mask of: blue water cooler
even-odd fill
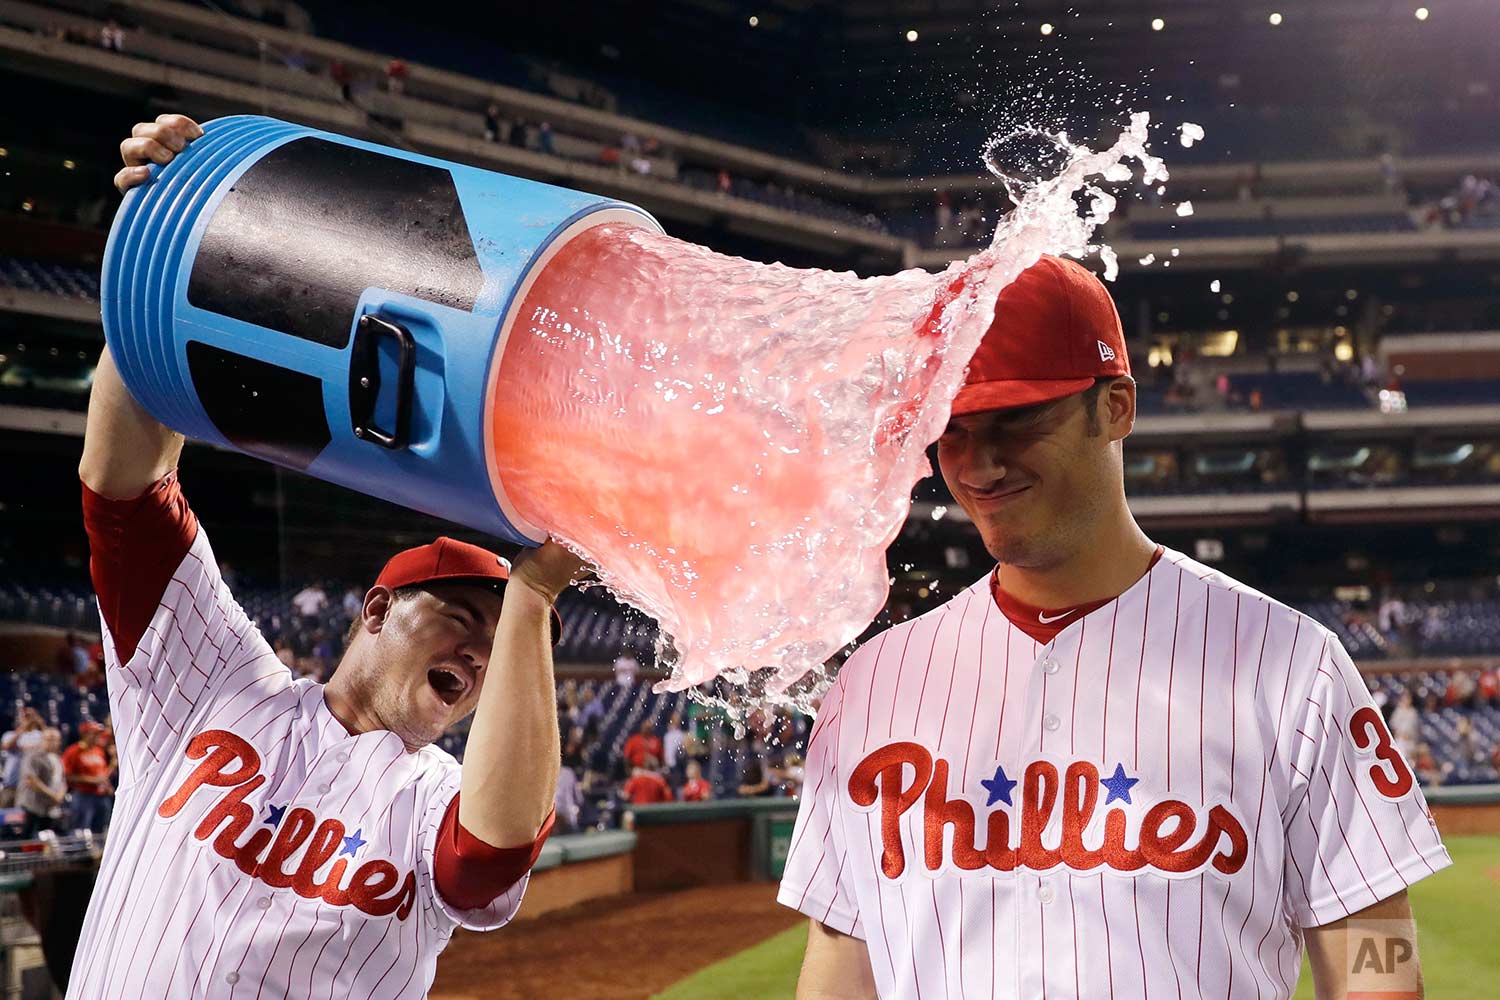
[[[260,116],[235,116],[208,122],[203,135],[144,185],[127,194],[109,235],[102,274],[102,320],[112,356],[133,396],[160,421],[182,433],[521,543],[538,544],[547,532],[517,516],[484,449],[484,414],[505,400],[486,400],[487,385],[530,281],[569,238],[606,222],[660,229],[654,218],[633,205],[381,146]]]

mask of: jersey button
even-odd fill
[[[269,909],[272,903],[272,899],[268,896],[267,897],[263,897],[256,903],[257,907],[263,910]]]
[[[1056,731],[1060,726],[1060,720],[1056,715],[1048,713],[1043,719],[1043,726],[1048,731]]]
[[[1061,665],[1054,659],[1049,658],[1043,661],[1043,669],[1045,673],[1051,675],[1057,673]]]
[[[318,790],[320,794],[325,795],[331,790],[331,786],[325,783],[319,786]]]
[[[1054,898],[1054,890],[1049,884],[1044,884],[1039,887],[1038,894],[1039,901],[1044,904],[1048,904],[1052,902]]]
[[[239,980],[239,973],[232,971],[225,975],[225,982],[231,985],[236,984]]]
[[[350,759],[351,755],[348,751],[344,751],[337,755],[337,760],[346,764]]]

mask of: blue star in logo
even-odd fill
[[[274,827],[278,827],[289,805],[278,806],[268,803],[268,815],[263,822]]]
[[[1126,777],[1122,763],[1117,765],[1112,777],[1100,779],[1100,783],[1108,792],[1105,805],[1121,799],[1127,804],[1133,804],[1130,795],[1130,790],[1140,779]]]
[[[339,853],[341,854],[347,854],[352,857],[356,855],[358,850],[364,846],[367,842],[362,837],[362,827],[351,836],[347,836],[343,838],[343,846]]]
[[[990,779],[982,779],[981,784],[989,793],[986,806],[994,805],[996,801],[1002,801],[1007,805],[1012,805],[1011,793],[1017,783],[1016,779],[1009,779],[1001,765],[997,765],[994,777]]]

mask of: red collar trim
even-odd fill
[[[991,592],[998,608],[1014,626],[1039,643],[1049,643],[1062,631],[1088,614],[1116,599],[1112,597],[1061,609],[1045,609],[1026,604],[1000,588],[997,566],[991,577]],[[1152,570],[1164,555],[1164,546],[1158,545],[1147,568],[1146,574]]]

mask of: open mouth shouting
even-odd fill
[[[463,699],[475,685],[476,679],[474,671],[467,666],[453,665],[444,665],[431,668],[428,672],[428,683],[440,700],[450,707],[455,705]]]

